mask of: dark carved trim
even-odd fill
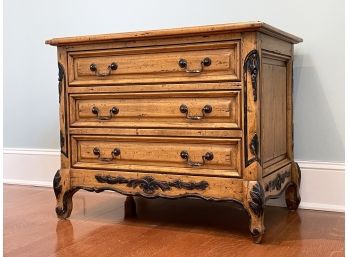
[[[287,177],[291,177],[291,172],[289,171],[285,171],[284,173],[280,174],[278,173],[276,177],[272,180],[268,182],[265,186],[265,190],[266,192],[271,191],[277,189],[275,190],[280,190],[282,186],[283,183],[285,183],[285,180]]]
[[[58,198],[61,193],[62,189],[62,185],[60,183],[61,181],[60,170],[56,170],[58,171],[56,172],[53,180],[53,187],[56,198]]]
[[[69,200],[71,205],[72,197],[80,188],[75,187],[65,192],[63,196],[63,205],[62,207],[58,206],[55,210],[58,216],[62,216],[65,215],[68,210],[68,204]],[[71,214],[67,215],[68,216]],[[70,210],[71,212],[71,209]]]
[[[63,83],[63,79],[65,78],[65,74],[63,65],[62,64],[58,62],[58,80],[59,84],[58,82],[59,98],[59,103],[61,102],[61,98]]]
[[[254,228],[251,232],[252,237],[255,238],[259,237],[261,233],[258,229]]]
[[[250,146],[251,153],[255,155],[256,159],[258,159],[259,146],[259,142],[257,134],[255,134],[252,139],[249,146]]]
[[[139,196],[151,199],[158,198],[169,199],[169,200],[186,198],[191,197],[198,198],[209,201],[226,202],[232,202],[239,209],[245,211],[249,214],[245,209],[242,202],[236,200],[231,198],[225,199],[210,197],[205,197],[199,194],[193,193],[186,193],[181,195],[175,196],[150,195],[145,195],[140,192],[128,193],[123,192],[123,191],[116,188],[110,187],[94,187],[76,186],[64,193],[63,200],[63,207],[56,207],[56,212],[58,216],[63,216],[67,211],[68,200],[70,202],[72,197],[79,189],[85,190],[89,192],[94,192],[99,193],[107,190],[116,192],[124,195],[133,196]]]
[[[245,162],[245,167],[249,166],[253,162],[258,160],[257,156],[254,157],[250,159],[248,157],[249,142],[248,141],[248,124],[247,120],[248,112],[248,96],[247,98],[248,73],[250,73],[251,77],[253,92],[254,101],[257,101],[257,78],[259,70],[260,60],[259,55],[257,50],[256,49],[249,52],[245,59],[243,67],[243,71],[244,93],[244,114],[245,112],[244,119],[244,140]]]
[[[117,188],[109,187],[90,187],[78,186],[73,188],[78,190],[80,189],[85,190],[89,192],[93,192],[100,193],[106,191],[113,191],[119,193],[123,195],[132,196],[139,196],[150,199],[160,198],[172,200],[178,199],[189,198],[187,197],[199,198],[207,201],[226,202],[233,202],[240,207],[241,210],[245,210],[243,203],[237,200],[230,198],[222,198],[206,197],[200,194],[196,193],[187,193],[173,196],[169,196],[154,194],[152,195],[142,194],[142,192],[137,192],[131,193],[125,192]],[[246,213],[248,213],[247,210]]]
[[[65,145],[65,139],[63,134],[61,130],[60,131],[60,146],[62,150]]]
[[[259,63],[260,65],[259,55],[257,51],[258,50],[251,50],[246,57],[244,64],[244,80],[247,80],[247,74],[245,73],[249,72],[251,76],[251,79],[253,91],[254,101],[257,101],[257,78],[259,70]]]
[[[63,119],[64,131],[61,130],[63,129],[61,126],[60,137],[61,153],[68,157],[68,139],[67,135],[68,133],[68,126],[66,118],[67,116],[67,100],[65,96],[64,97],[64,112]],[[61,99],[63,95],[63,93],[65,93],[66,81],[66,77],[64,67],[59,61],[58,63],[58,78],[59,102],[61,105]],[[63,90],[64,87],[64,91]]]
[[[251,191],[250,192],[251,201],[249,201],[249,206],[250,208],[256,216],[261,217],[263,214],[263,209],[265,198],[264,192],[262,187],[258,181],[253,187]]]
[[[160,181],[156,181],[153,177],[149,176],[137,179],[127,179],[123,177],[119,176],[117,177],[113,177],[109,175],[104,176],[102,175],[96,175],[95,178],[99,183],[116,184],[125,184],[129,187],[135,188],[138,186],[147,194],[153,194],[156,190],[160,189],[164,192],[169,190],[173,187],[180,189],[193,190],[204,190],[208,187],[208,183],[206,181],[202,181],[197,183],[193,182],[183,182],[180,180],[176,180],[172,182]]]
[[[263,233],[258,229],[260,228],[255,228],[250,231],[251,233],[252,238],[254,242],[255,243],[259,244],[260,242],[261,244],[262,236]]]
[[[274,195],[269,195],[266,197],[265,198],[265,202],[270,199],[276,199],[280,197],[283,193],[284,192],[285,192],[288,187],[294,184],[292,181],[288,181],[290,182],[286,183],[284,187]]]

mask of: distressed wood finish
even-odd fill
[[[240,45],[238,40],[234,40],[236,41],[204,44],[190,44],[179,46],[145,47],[125,49],[93,51],[73,52],[69,53],[69,71],[71,75],[69,79],[70,86],[80,86],[98,83],[103,84],[147,83],[156,82],[219,81],[240,81],[240,75],[239,57],[240,49]],[[211,63],[201,67],[201,62],[206,58],[210,58]],[[178,62],[182,59],[188,63],[186,68],[181,67]],[[199,70],[202,69],[206,72],[200,73],[187,73],[186,71]],[[113,63],[115,64],[114,69],[108,67]],[[95,70],[90,70],[93,63],[95,66]]]
[[[240,109],[241,101],[240,91],[211,91],[195,93],[190,92],[170,93],[128,93],[106,94],[88,94],[70,95],[70,121],[71,127],[145,127],[153,127],[155,122],[157,128],[164,128],[168,127],[181,128],[216,129],[241,129],[241,113]],[[202,111],[205,106],[211,106],[210,113]],[[187,112],[182,112],[181,108],[184,104],[187,108]],[[116,108],[117,112],[112,113],[112,108]],[[98,111],[94,113],[93,108]]]
[[[243,23],[154,31],[53,39],[45,42],[58,47],[59,75],[58,79],[61,137],[61,168],[55,175],[53,185],[57,201],[56,212],[59,218],[68,218],[72,210],[72,197],[80,189],[95,192],[110,190],[127,195],[126,208],[130,216],[136,216],[133,195],[150,198],[160,197],[167,198],[197,197],[207,200],[235,202],[244,207],[250,217],[250,232],[255,242],[260,243],[265,230],[264,223],[264,205],[267,200],[285,195],[289,210],[296,210],[300,202],[299,188],[301,180],[300,169],[293,159],[292,83],[293,45],[303,40],[261,22]]]
[[[72,166],[76,168],[93,168],[97,169],[118,170],[146,171],[151,172],[193,174],[223,176],[228,176],[241,177],[241,139],[211,139],[156,137],[135,137],[77,136],[72,136]],[[202,158],[208,153],[212,153],[214,157],[210,160]],[[186,161],[182,156],[182,151],[186,151],[189,156]],[[119,155],[115,156],[112,153],[115,148],[119,149]],[[99,154],[94,153],[95,148],[100,150]]]

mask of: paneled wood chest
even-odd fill
[[[61,168],[55,175],[53,184],[57,202],[56,212],[59,218],[68,218],[72,210],[72,196],[80,189],[98,192],[105,190],[112,190],[129,196],[126,202],[127,208],[136,211],[133,196],[176,198],[195,197],[213,201],[229,201],[242,205],[250,216],[250,230],[255,242],[260,242],[264,231],[263,221],[264,217],[263,206],[268,199],[280,197],[284,191],[289,210],[296,210],[299,204],[300,169],[293,159],[292,75],[293,45],[303,40],[261,22],[250,22],[175,29],[50,39],[46,43],[58,47],[61,162]]]

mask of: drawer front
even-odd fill
[[[231,41],[227,42],[202,44],[188,44],[180,46],[168,46],[147,48],[125,49],[95,51],[69,52],[69,78],[70,86],[107,84],[166,82],[203,81],[240,81],[240,66],[239,62],[240,56],[240,45],[239,41]]]
[[[141,137],[101,136],[85,136],[77,135],[72,137],[72,147],[73,151],[72,162],[74,168],[98,169],[109,170],[119,170],[139,172],[171,173],[182,174],[192,174],[212,176],[223,176],[240,177],[241,169],[241,139],[214,139],[192,138]]]
[[[134,127],[179,128],[219,129],[224,128],[241,129],[240,94],[240,90],[235,91],[195,92],[165,93],[129,93],[107,94],[71,94],[70,97],[71,108],[70,123],[72,127]]]

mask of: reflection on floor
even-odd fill
[[[338,213],[304,210],[289,213],[286,208],[272,207],[267,207],[265,211],[265,220],[266,232],[262,245],[253,244],[249,236],[248,227],[249,221],[246,213],[231,203],[225,202],[217,203],[194,199],[186,199],[174,200],[136,198],[137,217],[124,219],[124,205],[125,197],[113,192],[106,192],[98,194],[80,191],[74,195],[74,207],[70,220],[58,220],[55,215],[55,199],[53,191],[47,188],[8,185],[4,185],[4,256],[75,256],[99,256],[154,256],[158,257],[195,256],[241,256],[245,257],[252,256],[306,256],[328,256],[333,257],[344,256],[344,213]]]

